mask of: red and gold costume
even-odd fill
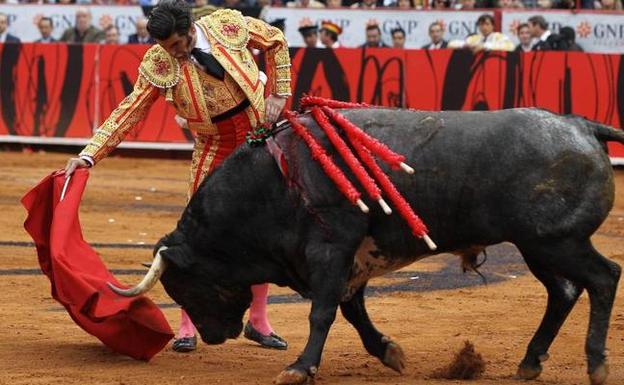
[[[264,103],[265,87],[269,87],[272,94],[284,97],[290,96],[290,59],[286,41],[281,31],[257,19],[246,17],[234,10],[219,10],[195,22],[196,26],[205,36],[210,44],[211,53],[226,71],[223,79],[215,77],[200,68],[191,59],[177,59],[168,54],[160,45],[155,45],[147,51],[139,67],[139,75],[132,92],[120,104],[100,127],[80,155],[89,157],[96,163],[110,153],[145,115],[158,96],[164,94],[166,100],[174,105],[178,115],[187,120],[189,129],[195,132],[197,136],[193,155],[189,196],[195,191],[201,180],[225,159],[245,138],[246,133],[264,121],[265,107]],[[251,52],[253,48],[265,51],[271,76],[266,86],[262,83],[259,70]]]

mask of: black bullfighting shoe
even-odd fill
[[[196,335],[191,337],[184,337],[175,339],[172,346],[174,351],[181,353],[185,353],[193,351],[196,349],[197,341]]]
[[[258,343],[262,346],[267,348],[271,348],[281,350],[286,350],[289,344],[283,339],[274,333],[267,335],[262,334],[254,328],[250,322],[247,322],[244,329],[244,337],[250,340],[254,341]]]

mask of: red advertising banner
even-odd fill
[[[297,109],[299,96],[308,94],[341,100],[428,110],[489,110],[518,107],[542,107],[561,114],[576,114],[620,128],[624,127],[624,66],[621,55],[551,52],[519,53],[487,52],[475,55],[464,50],[440,50],[436,51],[381,49],[311,49],[293,48],[291,52],[293,97],[288,107]],[[87,138],[130,91],[137,76],[138,65],[147,47],[132,45],[70,45],[0,44],[0,134],[25,137]],[[190,133],[178,127],[173,120],[175,109],[161,98],[147,116],[129,136],[127,141],[185,143],[192,139]],[[615,144],[611,149],[611,156],[624,157],[624,147]]]

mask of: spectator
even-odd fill
[[[576,0],[559,0],[559,1],[555,3],[552,7],[552,8],[559,9],[566,9],[571,10],[576,8]]]
[[[398,27],[391,30],[392,41],[393,47],[394,48],[404,49],[405,47],[405,40],[406,35],[404,30],[400,27]]]
[[[92,16],[89,9],[85,7],[79,7],[76,12],[76,18],[75,27],[71,27],[65,30],[61,37],[60,41],[71,43],[98,43],[104,40],[105,37],[103,32],[95,27],[91,24]]]
[[[622,1],[620,0],[603,0],[601,1],[596,1],[595,4],[595,8],[605,10],[622,10],[623,8]]]
[[[519,0],[497,0],[497,7],[503,9],[520,9],[524,8],[524,4]]]
[[[147,19],[143,17],[137,19],[135,25],[136,31],[137,32],[129,36],[128,40],[128,44],[155,44],[155,40],[150,36],[147,30]]]
[[[286,3],[286,6],[290,8],[325,8],[325,4],[319,1],[315,0],[295,0]]]
[[[520,43],[516,46],[515,51],[518,52],[528,52],[532,50],[532,37],[530,32],[529,23],[521,23],[517,28],[517,35]]]
[[[381,31],[377,23],[373,22],[366,25],[366,42],[360,47],[367,48],[376,48],[389,47],[383,43]]]
[[[447,48],[448,42],[443,39],[444,32],[442,24],[437,21],[430,24],[428,31],[431,42],[423,46],[422,48],[428,50],[442,49]]]
[[[410,10],[415,8],[413,0],[399,0],[394,4],[398,9],[403,10]]]
[[[362,0],[361,2],[357,2],[351,5],[351,8],[372,9],[375,9],[377,6],[376,0]]]
[[[332,22],[328,21],[324,21],[321,23],[321,27],[319,36],[322,46],[326,48],[330,48],[334,49],[340,47],[340,43],[338,41],[338,37],[342,32],[342,28]]]
[[[304,18],[300,24],[299,31],[303,38],[304,43],[307,48],[315,48],[319,45],[318,36],[318,27],[314,24],[312,22],[309,18]]]
[[[42,17],[39,21],[37,25],[40,32],[41,37],[34,42],[39,43],[52,43],[57,41],[52,36],[53,26],[53,22],[51,18],[47,17]]]
[[[563,42],[565,42],[566,47],[565,51],[572,51],[583,52],[582,47],[575,42],[575,32],[573,28],[568,26],[565,26],[560,29],[559,34]]]
[[[337,9],[335,8],[340,8],[344,5],[342,5],[342,0],[326,0],[326,8]]]
[[[432,0],[432,8],[435,9],[448,9],[450,6],[450,0]]]
[[[20,43],[20,39],[17,37],[7,32],[8,26],[8,18],[7,14],[0,12],[0,43]]]
[[[278,18],[269,23],[269,25],[279,29],[283,34],[285,31],[285,23],[286,19],[284,18]]]
[[[455,9],[460,10],[472,10],[476,8],[476,0],[461,0],[455,5]]]
[[[551,31],[548,28],[548,24],[543,16],[537,15],[529,18],[528,20],[529,28],[531,36],[536,40],[532,48],[533,51],[548,50],[552,49],[550,42],[548,40],[551,35]]]
[[[119,44],[119,32],[118,30],[115,26],[111,25],[104,30],[105,37],[104,44],[110,44],[115,45]]]
[[[465,41],[451,41],[449,44],[449,48],[469,48],[474,52],[478,52],[484,50],[513,51],[515,48],[513,42],[505,35],[499,32],[494,32],[495,25],[495,21],[493,16],[489,14],[482,14],[477,21],[478,33],[468,36]]]
[[[551,9],[553,6],[553,0],[537,0],[537,8],[546,9]]]

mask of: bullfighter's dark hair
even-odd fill
[[[481,14],[477,20],[477,25],[481,25],[481,24],[485,23],[486,20],[489,20],[492,25],[495,25],[495,20],[493,16],[489,14]]]
[[[149,33],[154,39],[161,40],[166,40],[175,33],[182,35],[186,35],[189,31],[193,24],[193,19],[191,9],[188,3],[183,0],[161,0],[151,13],[147,25],[147,29]]]
[[[534,25],[538,25],[542,30],[547,30],[548,28],[548,24],[543,16],[539,15],[531,16],[528,20],[528,22]]]

